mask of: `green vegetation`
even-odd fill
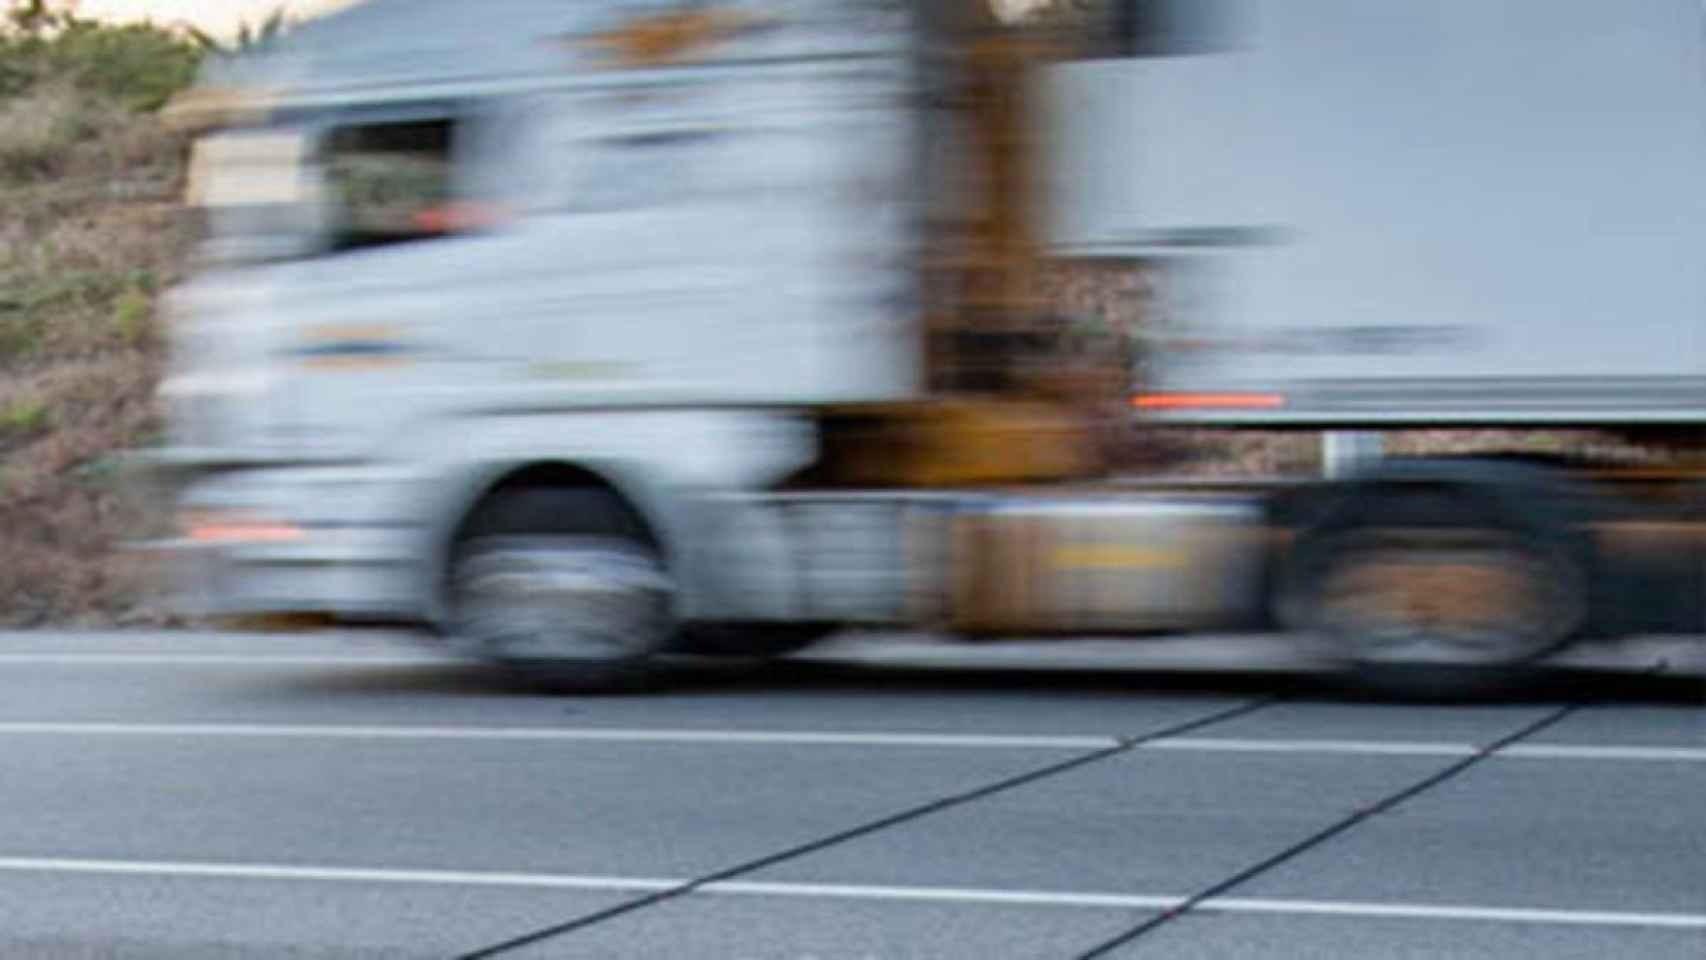
[[[0,409],[0,437],[38,432],[47,425],[49,418],[49,411],[45,403],[38,399],[17,399]]]
[[[16,96],[42,84],[66,84],[86,95],[113,102],[134,110],[155,110],[192,80],[205,49],[191,34],[146,24],[115,26],[76,16],[74,12],[54,7],[45,0],[19,0],[8,10],[4,32],[0,34],[0,95]]]
[[[124,343],[133,346],[141,345],[152,331],[153,303],[147,292],[139,287],[129,287],[115,300],[113,321],[116,332]]]

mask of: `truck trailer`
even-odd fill
[[[170,444],[142,458],[176,493],[178,534],[165,543],[194,614],[321,613],[348,621],[420,623],[449,648],[573,690],[632,686],[672,652],[779,655],[846,628],[926,630],[947,638],[1168,634],[1282,628],[1313,636],[1349,676],[1391,688],[1509,676],[1580,640],[1706,632],[1706,442],[1706,12],[1696,0],[1417,0],[1116,0],[1086,4],[797,0],[716,3],[373,0],[303,25],[271,49],[214,67],[171,113],[199,130],[189,191],[208,219],[198,272],[171,295]],[[1379,458],[1342,477],[1226,484],[1112,475],[1095,442],[1094,409],[1047,368],[1052,319],[1035,280],[1051,263],[1119,263],[1149,278],[1137,384],[1115,402],[1146,429],[1388,430],[1481,427],[1628,430],[1675,453],[1662,471],[1526,456]]]

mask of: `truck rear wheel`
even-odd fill
[[[603,490],[528,490],[502,496],[477,512],[454,549],[447,583],[451,635],[462,648],[513,671],[527,681],[570,692],[609,692],[637,689],[649,678],[655,655],[668,645],[674,633],[673,586],[659,551],[621,501]]]
[[[1461,499],[1434,496],[1390,498],[1353,522],[1306,536],[1295,551],[1285,604],[1289,624],[1324,638],[1333,657],[1360,687],[1382,694],[1433,699],[1486,695],[1512,689],[1530,677],[1536,661],[1559,647],[1580,624],[1584,614],[1584,580],[1578,560],[1562,544],[1479,512]]]

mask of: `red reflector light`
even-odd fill
[[[1140,394],[1133,397],[1131,403],[1134,408],[1147,410],[1230,409],[1276,409],[1284,406],[1284,397],[1278,394],[1264,393],[1173,393],[1169,394]]]
[[[450,203],[418,211],[411,219],[414,228],[424,233],[439,234],[454,234],[495,227],[503,222],[506,218],[502,210],[494,206],[469,203]]]

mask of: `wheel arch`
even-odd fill
[[[1299,532],[1348,521],[1378,498],[1419,490],[1453,491],[1479,497],[1509,517],[1531,524],[1546,524],[1564,528],[1590,522],[1595,514],[1592,493],[1562,469],[1522,460],[1481,457],[1393,459],[1380,462],[1363,473],[1341,480],[1310,484],[1285,492],[1269,501],[1269,521]]]
[[[612,495],[661,555],[667,568],[681,570],[691,553],[683,549],[683,529],[688,522],[678,498],[667,497],[663,482],[630,465],[612,462],[550,458],[486,463],[470,468],[444,484],[424,538],[425,556],[421,572],[428,621],[442,623],[446,615],[443,585],[457,543],[478,519],[480,511],[506,494],[526,490],[598,490]]]

